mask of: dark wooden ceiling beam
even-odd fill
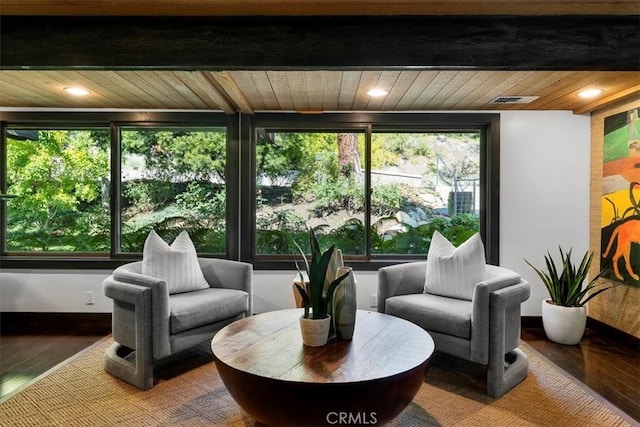
[[[370,69],[415,67],[425,69],[590,70],[640,70],[640,16],[482,16],[290,17],[85,17],[1,16],[0,21],[0,69],[161,69],[222,70],[245,69]]]
[[[435,0],[395,0],[391,1],[371,0],[350,0],[346,1],[324,0],[127,0],[0,0],[0,8],[3,15],[113,16],[245,16],[266,15],[270,16],[357,15],[554,15],[627,15],[640,13],[640,4],[635,0]]]

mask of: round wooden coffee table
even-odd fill
[[[411,401],[423,383],[430,358],[434,350],[434,343],[430,335],[421,328],[405,320],[376,312],[358,311],[353,340],[346,341],[331,340],[323,347],[307,347],[302,344],[299,327],[300,308],[263,313],[241,320],[225,327],[215,335],[211,345],[219,373],[230,394],[245,411],[258,422],[271,426],[344,425],[380,425],[392,419],[402,412]]]

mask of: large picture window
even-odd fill
[[[120,170],[120,251],[124,253],[141,253],[148,233],[152,229],[171,242],[183,229],[188,231],[198,252],[212,254],[226,254],[226,128],[139,128],[127,127],[120,130],[121,151]]]
[[[51,128],[41,129],[8,128],[6,134],[6,170],[7,192],[16,197],[7,205],[6,222],[6,252],[11,253],[110,253],[110,198],[108,188],[110,169],[110,147],[109,128],[77,128],[71,129]]]
[[[140,258],[147,235],[153,229],[170,244],[182,230],[188,231],[200,255],[237,259],[237,202],[230,206],[228,198],[238,198],[238,133],[230,116],[218,113],[112,112],[42,112],[0,113],[1,134],[0,153],[0,193],[11,195],[8,201],[0,203],[0,245],[3,267],[78,268],[109,268]],[[236,164],[229,168],[229,158]]]
[[[480,131],[456,132],[434,132],[374,132],[372,136],[371,159],[371,250],[372,254],[399,255],[423,255],[427,253],[433,232],[438,231],[457,246],[479,230],[480,196],[480,143],[481,135]]]
[[[345,260],[357,269],[376,269],[383,265],[425,258],[433,234],[437,229],[457,246],[478,231],[484,240],[488,262],[498,263],[499,125],[499,114],[432,114],[336,113],[316,115],[269,113],[226,115],[218,113],[112,112],[0,112],[0,192],[14,196],[0,205],[0,244],[3,268],[110,268],[140,258],[146,238],[152,229],[169,243],[184,229],[189,232],[199,255],[235,259],[253,263],[254,269],[291,269],[299,255],[296,244],[309,252],[308,228],[313,228],[323,248],[334,244],[343,251]]]
[[[376,268],[383,264],[405,259],[425,259],[433,234],[437,230],[457,246],[479,231],[487,247],[487,259],[497,261],[497,209],[491,198],[497,193],[498,159],[497,115],[427,114],[333,114],[310,116],[273,114],[253,117],[251,131],[253,139],[251,176],[242,196],[249,208],[243,233],[254,237],[243,241],[243,258],[262,268],[288,268],[297,253],[296,244],[308,251],[308,229],[312,228],[323,246],[334,244],[341,249],[346,259],[362,268]]]
[[[345,254],[363,255],[365,246],[364,221],[364,198],[365,186],[363,168],[364,157],[360,154],[365,147],[364,133],[350,131],[316,132],[304,131],[264,132],[260,131],[256,147],[256,254],[261,255],[298,254],[294,241],[302,248],[309,249],[308,227],[323,229],[320,239],[336,244]]]

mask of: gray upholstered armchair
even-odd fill
[[[103,283],[104,294],[113,300],[113,317],[112,326],[115,343],[105,353],[105,369],[115,376],[141,389],[153,388],[153,372],[154,362],[211,339],[215,332],[228,324],[252,314],[252,264],[220,259],[198,258],[204,277],[211,288],[170,295],[165,281],[141,274],[142,262],[135,262],[118,267]]]
[[[414,262],[382,268],[378,271],[377,311],[406,319],[422,327],[431,334],[436,344],[436,350],[487,366],[487,395],[497,398],[526,378],[528,371],[528,361],[525,354],[518,348],[520,337],[520,305],[530,297],[530,285],[513,271],[501,267],[486,265],[486,279],[475,286],[472,301],[439,296],[423,292],[425,281],[427,262]]]

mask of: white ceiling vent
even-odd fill
[[[496,104],[524,104],[529,103],[540,97],[538,96],[499,96],[491,101],[491,103]]]

